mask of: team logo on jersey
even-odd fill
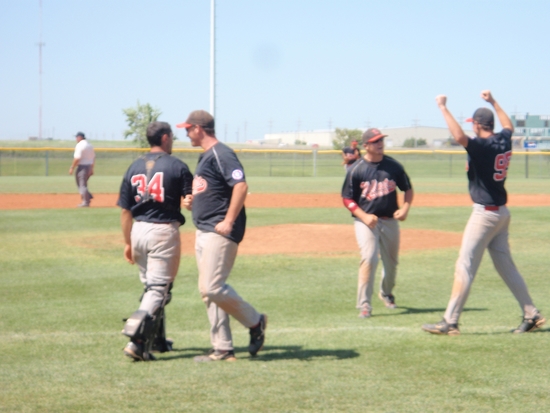
[[[362,190],[361,197],[365,198],[369,201],[373,200],[377,198],[385,196],[395,191],[396,187],[395,181],[386,179],[380,182],[375,180],[362,182],[360,186]]]
[[[243,171],[239,169],[235,169],[232,173],[232,178],[236,180],[240,180],[243,179],[244,175]]]
[[[192,189],[192,194],[195,195],[204,192],[207,188],[208,185],[206,180],[203,177],[196,175],[193,180]]]

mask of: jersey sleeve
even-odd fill
[[[243,167],[236,155],[233,151],[227,151],[224,155],[223,163],[221,172],[226,182],[230,187],[234,187],[238,183],[242,182],[246,182],[244,171]]]
[[[356,201],[358,200],[354,198],[354,195],[352,173],[353,169],[349,169],[346,175],[342,188],[341,194],[342,198],[347,199],[352,199]]]
[[[187,195],[192,194],[193,175],[191,173],[188,167],[184,162],[181,168],[181,186],[182,184],[181,193],[184,198]]]
[[[82,153],[83,147],[80,143],[80,142],[75,146],[74,157],[75,159],[79,159],[82,157]]]
[[[410,189],[412,189],[412,185],[410,181],[409,175],[405,172],[404,168],[401,168],[400,172],[397,177],[396,183],[398,188],[402,191],[404,192]]]
[[[133,196],[132,188],[130,182],[127,172],[123,178],[120,189],[119,193],[119,197],[117,203],[118,206],[124,209],[131,210],[135,203]]]

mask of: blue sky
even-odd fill
[[[550,114],[548,32],[550,1],[472,0],[453,1],[374,0],[217,0],[217,36],[216,115],[218,139],[232,142],[263,138],[264,133],[335,128],[395,127],[412,125],[445,126],[433,98],[441,93],[448,95],[448,106],[457,117],[467,117],[483,103],[478,94],[487,87],[508,113]],[[92,139],[121,139],[126,125],[122,109],[146,102],[162,111],[161,119],[175,125],[195,109],[209,109],[210,0],[42,0],[43,81],[43,136],[69,140],[81,129]],[[39,80],[38,72],[39,0],[0,0],[0,139],[24,139],[38,134]]]

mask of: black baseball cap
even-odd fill
[[[471,122],[475,121],[481,125],[486,126],[493,128],[494,126],[494,117],[493,113],[490,109],[482,107],[476,110],[471,118],[467,118],[465,122]]]
[[[381,133],[379,129],[375,128],[370,128],[366,130],[362,136],[362,140],[363,144],[367,143],[371,143],[377,141],[382,138],[389,136]]]
[[[75,137],[79,137],[79,136],[85,139],[85,134],[82,132],[77,132],[77,135],[76,133]]]
[[[207,129],[214,129],[215,123],[213,116],[209,113],[203,110],[197,110],[190,113],[186,121],[182,123],[176,125],[177,128],[188,128],[194,125],[197,125]]]

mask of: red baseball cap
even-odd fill
[[[194,125],[197,125],[209,129],[214,129],[215,123],[213,116],[209,113],[203,110],[197,110],[192,112],[191,112],[186,121],[182,123],[176,125],[177,128],[188,128]]]
[[[382,138],[389,136],[381,133],[379,129],[375,128],[368,128],[362,136],[362,142],[365,143],[371,143],[377,141]]]

